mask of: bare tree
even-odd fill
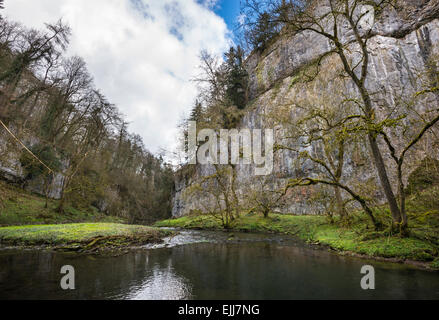
[[[256,16],[268,12],[272,23],[278,23],[285,34],[295,34],[301,32],[311,32],[322,37],[327,40],[331,47],[331,52],[338,56],[342,64],[345,75],[350,79],[358,93],[358,99],[362,112],[361,116],[371,152],[371,156],[378,174],[393,219],[393,228],[406,233],[407,223],[403,208],[401,208],[392,189],[389,177],[388,169],[383,159],[383,151],[378,142],[379,135],[376,128],[386,126],[378,120],[377,107],[367,86],[367,81],[369,77],[370,54],[368,44],[373,35],[373,29],[370,23],[370,16],[392,7],[396,1],[388,0],[373,1],[359,0],[352,1],[345,0],[305,1],[286,0],[264,1],[250,0],[245,7],[253,11]],[[257,11],[264,7],[264,12]]]
[[[233,221],[239,216],[240,210],[240,204],[236,192],[236,169],[229,165],[213,165],[214,172],[212,174],[203,177],[191,185],[187,190],[184,197],[203,199],[201,205],[204,213],[208,214],[221,221],[222,226],[226,229],[230,228]]]
[[[272,174],[268,176],[255,176],[252,180],[249,188],[245,189],[244,193],[246,198],[247,206],[250,211],[255,211],[261,213],[267,219],[269,215],[274,210],[281,207],[285,203],[284,194],[276,184],[275,182],[275,178]]]
[[[301,186],[311,186],[319,184],[330,186],[333,190],[338,213],[345,222],[349,219],[342,193],[346,194],[360,205],[368,216],[376,229],[381,228],[381,224],[376,219],[368,204],[367,197],[361,195],[350,183],[345,170],[346,153],[353,151],[353,146],[361,142],[362,131],[358,124],[363,117],[355,102],[335,93],[333,98],[322,99],[319,95],[311,99],[309,95],[305,101],[297,100],[295,105],[289,105],[276,110],[272,116],[276,122],[282,124],[285,134],[280,137],[280,141],[276,146],[276,151],[283,150],[288,150],[297,154],[297,166],[302,168],[305,163],[313,163],[313,171],[291,180],[285,188],[284,193],[289,189]],[[292,119],[291,114],[292,109],[300,110],[301,116],[297,116]]]
[[[15,29],[17,31],[13,41],[9,44],[7,52],[0,53],[7,56],[10,61],[7,68],[0,72],[0,117],[5,118],[10,116],[10,106],[21,102],[29,97],[36,91],[33,87],[30,91],[22,89],[16,96],[16,91],[24,74],[29,73],[34,75],[37,73],[36,66],[44,59],[49,61],[60,52],[64,51],[69,41],[70,32],[70,28],[60,20],[55,24],[46,24],[47,32],[40,32],[35,30]]]

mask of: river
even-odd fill
[[[419,270],[409,266],[341,256],[325,250],[318,250],[288,237],[246,234],[199,231],[183,231],[180,235],[166,240],[164,244],[144,247],[118,257],[104,257],[35,250],[0,250],[0,299],[155,299],[363,299],[439,299],[439,273]],[[75,290],[62,290],[60,286],[60,270],[63,265],[72,265],[75,269]],[[367,263],[375,268],[376,290],[361,290],[361,267]]]

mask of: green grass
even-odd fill
[[[350,252],[375,257],[394,258],[404,260],[410,260],[428,262],[436,260],[431,266],[438,267],[438,246],[426,240],[415,238],[402,238],[395,236],[386,236],[385,232],[375,232],[362,221],[354,221],[354,225],[346,227],[336,223],[332,225],[325,216],[300,216],[271,214],[267,219],[260,215],[242,215],[232,225],[233,231],[278,233],[293,235],[298,237],[304,241],[326,245],[337,251],[344,252]],[[161,221],[154,225],[160,227],[178,227],[190,229],[222,229],[220,221],[211,216],[189,216],[176,219]]]
[[[71,206],[66,206],[65,213],[59,214],[56,210],[58,204],[58,200],[49,200],[48,204],[48,208],[45,208],[45,198],[24,191],[18,188],[8,185],[0,181],[0,227],[5,226],[41,224],[58,224],[84,222],[108,222],[123,223],[125,219],[109,216],[99,213],[97,209],[93,207],[85,208],[79,210]]]
[[[67,205],[63,214],[56,212],[58,201],[52,199],[48,203],[48,208],[45,208],[45,198],[26,192],[0,181],[0,244],[29,247],[39,245],[56,249],[71,250],[90,253],[99,253],[104,251],[121,250],[130,246],[154,242],[160,242],[162,238],[171,234],[172,232],[149,227],[123,224],[126,220],[116,217],[108,216],[99,212],[93,207],[78,209]]]
[[[117,248],[135,244],[142,244],[152,242],[158,242],[165,236],[170,235],[171,231],[162,230],[155,228],[143,226],[129,225],[110,223],[81,223],[77,224],[49,225],[14,226],[0,228],[0,243],[26,246],[35,245],[44,245],[58,247],[64,247],[69,245],[73,248],[81,250]]]

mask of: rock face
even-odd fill
[[[32,179],[27,179],[25,171],[20,161],[21,156],[23,151],[13,139],[9,135],[2,133],[0,136],[0,178],[11,183],[21,184],[29,191],[45,196],[45,188],[43,179],[39,177]],[[48,194],[49,198],[56,199],[61,199],[61,193],[64,181],[64,175],[57,173],[54,177]],[[31,147],[38,143],[38,141],[32,137],[28,137],[24,142],[24,144]],[[67,163],[63,162],[61,166],[61,170],[67,167]]]
[[[374,60],[375,63],[371,71],[377,66],[393,72],[399,70],[394,70],[393,65],[401,62],[395,61],[379,61],[385,59],[392,58],[405,53],[408,60],[403,67],[414,67],[423,68],[423,52],[425,44],[433,51],[432,45],[437,46],[437,22],[439,11],[439,0],[419,0],[417,1],[406,0],[401,2],[401,10],[387,10],[380,14],[379,18],[374,16],[367,20],[372,21],[372,31],[373,39],[370,45],[370,49],[374,56],[381,55]],[[287,35],[278,41],[262,55],[254,53],[247,61],[250,78],[250,96],[255,99],[261,93],[272,88],[278,81],[294,75],[300,70],[328,52],[332,49],[328,39],[311,31],[305,31],[293,36]],[[353,37],[348,31],[343,31],[342,37]]]
[[[439,54],[439,1],[428,1],[424,0],[410,1],[400,1],[398,9],[389,9],[377,14],[368,8],[363,8],[370,11],[362,22],[362,28],[372,35],[368,43],[371,58],[367,86],[370,92],[376,92],[373,98],[381,116],[388,114],[390,109],[401,108],[401,102],[420,90],[422,85],[419,81],[419,73],[425,73],[428,68],[430,58]],[[334,96],[338,87],[344,88],[344,94],[355,95],[355,87],[351,84],[327,80],[342,69],[341,60],[334,54],[327,55],[333,49],[327,39],[311,31],[306,31],[293,35],[284,35],[262,54],[253,53],[246,62],[250,80],[249,90],[252,102],[247,107],[247,112],[241,121],[240,128],[257,129],[271,127],[267,115],[288,104],[293,104],[298,100],[305,100],[310,96]],[[181,216],[196,210],[201,210],[209,200],[196,198],[187,193],[188,185],[213,172],[211,167],[204,165],[197,165],[192,168],[183,168],[176,177],[172,216]],[[369,183],[371,187],[369,195],[378,202],[384,199],[376,176],[376,172],[368,156],[368,149],[350,153],[345,162],[346,183],[353,181],[360,185]],[[312,173],[317,168],[311,163],[305,163],[299,166],[295,165],[297,155],[289,151],[280,151],[275,154],[273,174],[278,185],[289,179],[299,177]],[[277,209],[281,213],[310,214],[321,213],[326,207],[317,201],[310,201],[315,190],[311,188],[301,188],[291,192],[286,203]],[[244,198],[247,188],[252,187],[253,165],[237,165],[238,193]],[[427,154],[438,159],[438,152],[427,145],[424,149],[420,148],[409,161],[413,164]],[[321,58],[318,76],[304,84],[299,85],[307,70],[313,69],[313,64]],[[438,101],[437,96],[429,95],[420,103],[413,107],[421,113],[425,110],[425,105],[437,105]],[[347,41],[352,37],[348,30],[341,30],[342,38]],[[388,168],[392,168],[392,161],[389,154],[383,153]],[[395,173],[390,170],[392,184],[396,186]],[[319,10],[325,10],[325,4],[323,0]],[[395,137],[398,143],[402,143],[402,139]],[[293,111],[292,120],[296,116]]]
[[[386,10],[377,15],[372,11],[364,21],[364,30],[371,29],[372,36],[368,43],[371,58],[367,86],[370,91],[378,93],[373,98],[381,117],[396,108],[401,108],[401,102],[420,90],[419,74],[426,72],[430,58],[439,54],[439,1],[407,0],[400,2],[400,8]],[[327,55],[332,48],[327,39],[310,31],[306,31],[298,34],[283,36],[262,54],[252,54],[246,62],[250,80],[250,94],[252,102],[246,107],[247,113],[243,118],[240,127],[253,129],[270,127],[266,115],[287,104],[293,104],[299,99],[306,99],[310,96],[331,96],[341,86],[346,94],[355,94],[354,85],[347,83],[342,84],[327,80],[342,69],[341,61],[335,54]],[[208,200],[189,197],[185,192],[190,184],[213,171],[209,166],[198,165],[191,169],[184,168],[176,178],[173,205],[173,216],[181,216],[202,208],[201,203]],[[384,200],[376,177],[376,173],[366,149],[357,153],[353,152],[345,162],[347,179],[361,183],[372,182],[373,187],[370,196],[379,201]],[[294,164],[298,156],[288,150],[275,153],[274,172],[277,181],[280,185],[286,179],[299,177],[316,169],[312,164],[305,164],[298,168]],[[324,209],[324,205],[309,200],[313,192],[312,188],[295,189],[289,196],[287,203],[277,210],[284,213],[307,214],[319,213]],[[238,193],[245,196],[245,188],[251,187],[254,167],[247,165],[237,165]],[[299,85],[306,71],[313,67],[314,62],[325,56],[320,63],[319,75],[305,84]],[[430,95],[413,108],[422,113],[427,105],[438,105],[437,95]],[[430,156],[438,158],[438,151],[427,147],[418,151],[411,161],[412,165],[428,152]],[[393,164],[389,154],[383,153],[389,169]],[[344,30],[343,37],[348,40],[353,35]],[[394,171],[390,170],[392,183],[396,187]]]

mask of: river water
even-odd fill
[[[118,257],[102,257],[33,250],[0,250],[0,299],[217,299],[439,299],[439,273],[418,270],[408,266],[340,256],[325,250],[317,250],[292,239],[279,236],[240,234],[236,233],[232,236],[222,232],[184,231],[178,236],[166,240],[164,244],[142,248]],[[367,264],[375,266],[376,290],[362,290],[360,285],[361,277],[361,267]],[[60,286],[61,277],[60,270],[63,265],[72,265],[75,269],[75,290],[62,290]]]

